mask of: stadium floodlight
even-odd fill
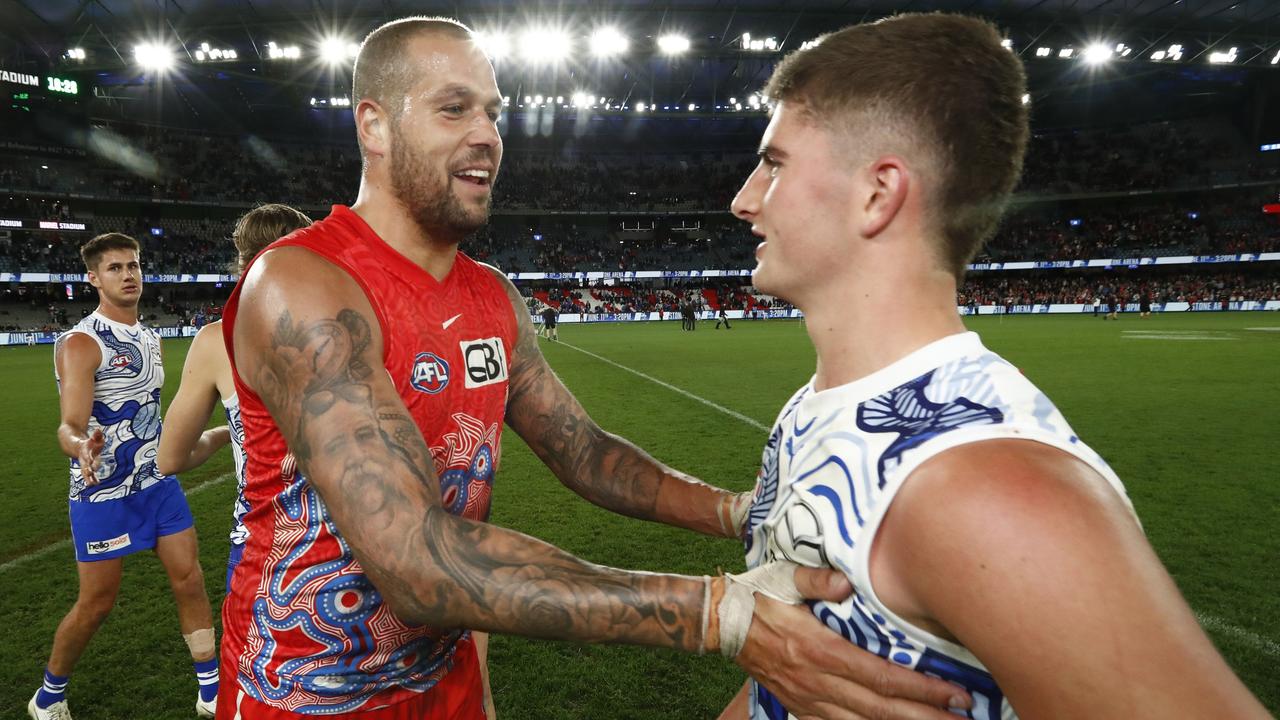
[[[273,60],[283,59],[290,60],[295,60],[301,58],[301,52],[299,47],[295,45],[281,46],[270,40],[267,44],[267,58]]]
[[[635,106],[635,111],[638,113],[644,113],[647,108],[646,103],[642,102],[637,102]]]
[[[567,33],[561,30],[549,28],[537,28],[523,32],[519,39],[519,52],[521,57],[529,62],[547,64],[553,64],[566,58],[571,50],[571,41]]]
[[[1272,65],[1276,65],[1280,64],[1280,51],[1278,51],[1275,56],[1271,59],[1270,64]]]
[[[1085,63],[1091,65],[1101,65],[1111,60],[1114,53],[1110,46],[1102,43],[1093,43],[1084,50],[1081,56]]]
[[[1053,51],[1050,47],[1041,47],[1037,48],[1036,53],[1036,57],[1042,58],[1047,57],[1051,55]]]
[[[685,36],[673,34],[668,34],[659,37],[657,41],[658,48],[663,54],[672,55],[682,54],[688,51],[691,46],[690,40]]]
[[[356,57],[359,51],[359,44],[334,36],[323,38],[319,46],[320,57],[330,65],[338,65]]]
[[[800,47],[800,50],[807,50],[817,45],[819,41],[818,39],[811,39],[803,42]]]
[[[1158,50],[1152,53],[1150,59],[1154,61],[1170,61],[1175,62],[1181,60],[1183,47],[1179,44],[1173,44],[1166,50]]]
[[[1008,38],[1004,38],[1001,42],[1002,47],[1008,50],[1013,50],[1013,43],[1012,39]]]
[[[227,61],[237,59],[237,52],[233,49],[212,48],[208,42],[203,42],[195,52],[194,56],[197,62]]]
[[[145,69],[164,72],[172,67],[174,59],[172,50],[161,43],[145,43],[134,46],[134,57],[136,62]]]
[[[71,60],[84,61],[86,58],[86,53],[84,49],[79,47],[67,49],[66,57]]]
[[[741,49],[756,52],[773,52],[779,50],[779,44],[775,37],[762,38],[753,38],[750,33],[744,33],[741,37]]]
[[[1238,47],[1231,47],[1229,51],[1225,52],[1215,52],[1210,54],[1209,61],[1212,64],[1230,64],[1236,62]]]
[[[1030,104],[1031,100],[1031,95],[1024,93],[1021,98],[1022,104],[1026,105]]]
[[[1064,48],[1058,51],[1058,57],[1061,59],[1069,59],[1073,56],[1075,52],[1073,48]]]
[[[693,112],[698,109],[697,105],[693,103],[690,103],[687,109],[689,112]]]
[[[629,39],[617,29],[612,27],[602,27],[595,30],[590,37],[589,42],[590,52],[597,57],[607,57],[625,54],[629,48]]]
[[[1124,43],[1118,43],[1115,47],[1115,53],[1120,55],[1122,57],[1128,57],[1132,53],[1133,49]]]
[[[748,98],[748,106],[753,110],[758,110],[761,106],[761,100],[760,95],[754,94]]]
[[[511,49],[511,38],[506,32],[496,31],[480,31],[475,33],[476,43],[488,57],[494,60],[500,60],[510,55]]]

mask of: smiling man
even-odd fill
[[[320,716],[369,720],[483,717],[479,659],[469,629],[568,640],[641,644],[695,652],[719,650],[815,717],[852,717],[852,709],[882,717],[945,718],[937,707],[968,702],[951,684],[914,675],[866,653],[855,652],[795,603],[803,596],[840,599],[850,588],[839,575],[774,564],[749,577],[703,578],[619,571],[586,563],[542,542],[486,523],[504,422],[576,493],[612,511],[728,538],[740,536],[749,496],[716,489],[663,465],[623,439],[601,430],[554,375],[541,355],[524,299],[502,274],[458,252],[462,240],[484,224],[503,155],[496,123],[502,103],[492,67],[467,28],[449,19],[409,18],[384,25],[365,38],[354,70],[355,125],[364,163],[358,201],[272,245],[249,266],[226,307],[223,327],[244,425],[249,538],[224,606],[222,720]],[[790,643],[779,628],[808,628],[806,643]]]
[[[783,60],[765,90],[775,104],[761,144],[760,161],[731,206],[760,239],[754,286],[801,308],[817,355],[816,374],[784,405],[764,450],[757,495],[748,517],[747,565],[786,559],[811,567],[839,567],[858,590],[843,603],[815,603],[813,613],[853,643],[916,671],[958,683],[975,698],[969,718],[1266,718],[1267,714],[1220,658],[1141,532],[1120,480],[1099,455],[1083,443],[1046,396],[961,324],[955,302],[957,284],[978,248],[993,234],[1020,171],[1029,132],[1023,67],[990,23],[962,16],[909,14],[836,32]],[[723,717],[777,720],[805,714],[768,689],[748,684]]]
[[[124,556],[153,548],[166,569],[178,607],[181,630],[192,654],[200,690],[195,709],[201,717],[213,717],[217,693],[218,671],[211,607],[204,587],[192,515],[177,479],[157,471],[156,456],[161,426],[160,397],[164,381],[159,334],[138,322],[138,306],[144,284],[137,241],[125,234],[109,233],[93,238],[80,249],[90,282],[99,294],[99,307],[56,341],[55,370],[60,395],[61,421],[57,434],[61,450],[71,459],[69,511],[79,577],[78,601],[58,626],[43,685],[27,706],[29,715],[36,720],[71,720],[65,694],[70,674],[87,645],[113,608],[120,585]],[[228,443],[226,432],[208,446],[208,453]]]

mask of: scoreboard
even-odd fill
[[[29,112],[34,108],[57,106],[63,107],[79,105],[82,93],[87,90],[78,79],[62,74],[57,75],[41,73],[37,74],[0,67],[0,100],[6,100],[7,109],[22,112]]]

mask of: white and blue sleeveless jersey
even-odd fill
[[[105,440],[98,472],[99,484],[87,488],[81,478],[77,459],[70,460],[70,499],[91,502],[119,499],[171,478],[158,473],[156,462],[161,424],[161,391],[164,381],[159,334],[141,324],[125,325],[94,312],[58,338],[55,349],[73,333],[83,334],[95,340],[100,349],[102,358],[94,376],[94,398],[87,432],[101,429]],[[55,379],[60,383],[55,362]]]
[[[230,534],[230,540],[233,545],[243,545],[248,537],[248,531],[244,523],[244,517],[249,509],[245,496],[246,477],[245,473],[244,430],[237,395],[233,394],[222,400],[224,407],[231,439],[231,446],[237,482],[237,493],[233,507],[233,515],[234,525]]]
[[[812,380],[787,402],[769,436],[747,525],[746,548],[749,568],[779,558],[810,567],[835,567],[847,575],[856,589],[853,597],[841,603],[817,602],[811,607],[819,620],[862,648],[898,664],[961,685],[973,696],[974,709],[955,713],[980,720],[1007,720],[1018,717],[991,674],[969,650],[904,621],[880,602],[870,576],[869,561],[872,540],[903,482],[922,463],[945,450],[976,441],[1017,438],[1045,443],[1081,459],[1103,476],[1128,504],[1121,482],[1098,454],[1081,442],[1053,404],[1013,366],[984,347],[975,333],[963,333],[940,339],[883,369],[849,384],[815,393]],[[773,695],[753,682],[749,716],[754,720],[784,720],[791,717]]]

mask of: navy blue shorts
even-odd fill
[[[124,556],[155,547],[157,538],[181,532],[193,526],[194,521],[183,490],[176,479],[167,479],[134,494],[119,499],[96,502],[69,500],[69,516],[77,560],[81,562],[99,561]]]

